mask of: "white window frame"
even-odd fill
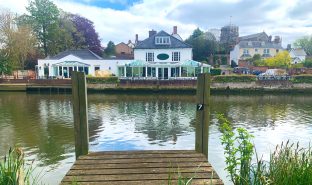
[[[150,62],[154,62],[154,52],[146,52],[146,61]]]
[[[244,49],[243,52],[243,54],[249,54],[249,50],[248,49]]]
[[[171,44],[170,37],[168,36],[156,36],[155,39],[155,44],[158,45],[170,45]]]
[[[264,54],[270,54],[270,49],[268,48],[264,48],[263,53]]]
[[[180,52],[172,52],[172,61],[180,61],[180,54],[181,56]]]

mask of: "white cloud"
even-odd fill
[[[127,9],[122,11],[86,5],[69,0],[54,0],[58,7],[69,12],[79,14],[89,19],[94,22],[95,28],[99,34],[103,44],[106,44],[110,39],[116,43],[129,41],[129,39],[134,40],[134,35],[138,32],[140,40],[148,37],[148,31],[152,29],[157,30],[162,30],[172,33],[172,26],[177,25],[179,34],[185,39],[189,36],[196,27],[206,30],[213,28],[220,28],[229,23],[231,15],[232,17],[232,22],[240,27],[240,35],[252,34],[258,32],[265,31],[270,35],[280,35],[283,39],[284,46],[288,43],[292,43],[295,39],[305,35],[312,35],[312,14],[308,7],[312,7],[312,2],[308,0],[286,0],[282,1],[270,0],[257,1],[237,0],[222,0],[218,1],[208,0],[144,0],[140,3],[136,3]],[[15,12],[24,13],[28,0],[0,0],[0,6],[8,8]],[[118,0],[106,0],[109,1],[120,1]],[[84,0],[88,2],[94,0]]]

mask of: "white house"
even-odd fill
[[[62,52],[55,56],[44,59],[39,59],[38,61],[37,70],[38,78],[44,78],[48,77],[57,78],[71,78],[71,71],[84,71],[88,75],[95,76],[95,70],[105,71],[109,71],[113,74],[117,75],[117,64],[124,64],[129,62],[133,60],[126,60],[114,58],[106,59],[101,58],[90,50],[84,49],[86,50],[70,50]]]
[[[303,50],[305,49],[299,48],[293,48],[295,49],[291,49],[289,53],[290,56],[292,60],[292,64],[294,64],[301,63],[305,61],[307,55],[305,51]]]
[[[157,32],[153,30],[149,32],[149,36],[147,39],[138,42],[134,49],[134,61],[124,64],[118,64],[118,76],[121,78],[131,78],[154,79],[171,79],[192,78],[197,77],[198,73],[210,72],[210,65],[202,63],[192,60],[192,46],[182,41],[181,37],[177,33],[177,27],[174,27],[173,34],[169,34],[163,31]]]
[[[149,37],[142,41],[138,41],[134,49],[134,59],[123,60],[116,58],[103,59],[89,50],[71,50],[63,52],[55,56],[46,59],[38,60],[37,73],[39,78],[46,77],[71,78],[71,71],[83,71],[88,75],[95,76],[95,71],[109,71],[113,74],[118,75],[119,78],[125,78],[160,79],[168,79],[172,78],[176,79],[189,78],[196,78],[199,73],[206,73],[210,72],[210,65],[202,63],[192,60],[192,47],[183,41],[177,32],[177,27],[175,26],[171,35],[161,30],[158,34],[156,31],[149,31]]]

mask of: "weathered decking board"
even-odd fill
[[[130,151],[108,152],[102,152],[92,153],[79,157],[70,170],[62,180],[62,184],[72,184],[72,182],[76,182],[80,185],[120,185],[124,184],[131,185],[167,185],[169,181],[168,179],[171,179],[172,184],[177,184],[177,181],[179,174],[185,178],[192,178],[192,185],[203,184],[223,184],[212,167],[207,161],[205,155],[189,150],[147,150],[145,151]]]

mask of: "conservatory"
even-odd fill
[[[198,62],[193,60],[189,60],[182,62],[164,62],[152,63],[141,60],[134,60],[130,62],[123,65],[118,65],[118,77],[121,79],[160,79],[164,80],[169,79],[185,79],[196,78],[199,73],[210,73],[210,65]]]

